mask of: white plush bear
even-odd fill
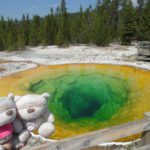
[[[39,135],[40,135],[45,138],[47,138],[54,132],[55,128],[53,122],[54,124],[54,117],[52,113],[48,111],[48,108],[47,103],[49,95],[46,93],[45,93],[41,95],[28,94],[23,96],[15,96],[14,100],[16,104],[19,116],[22,120],[24,127],[29,131],[39,130],[38,131]]]
[[[16,118],[16,108],[15,104],[12,99],[14,98],[10,95],[8,97],[4,97],[0,98],[0,150],[8,150],[14,148],[19,148],[25,145],[25,141],[26,143],[30,136],[30,135],[29,131],[27,131],[23,130],[23,126],[20,121]]]

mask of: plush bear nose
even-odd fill
[[[31,113],[35,111],[35,110],[36,109],[30,108],[26,111],[29,113]]]
[[[13,111],[11,110],[9,110],[6,112],[7,116],[11,116],[13,113]]]

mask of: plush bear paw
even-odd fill
[[[35,123],[34,123],[29,122],[25,125],[27,130],[30,131],[30,132],[35,130],[36,128],[36,127]]]
[[[48,122],[45,122],[47,123],[43,123],[40,127],[39,126],[38,133],[45,138],[47,138],[51,135],[52,135],[55,129],[54,125],[52,123]]]
[[[31,136],[29,131],[25,130],[24,130],[19,134],[18,139],[21,143],[26,143],[30,137]]]
[[[25,145],[25,143],[18,143],[15,147],[15,149],[20,149],[24,147]]]
[[[14,150],[19,149],[25,146],[25,143],[21,143],[18,139],[19,138],[15,138],[13,141],[13,148]]]

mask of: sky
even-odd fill
[[[15,18],[19,19],[21,18],[23,14],[29,14],[30,16],[30,18],[33,14],[37,14],[41,16],[47,15],[50,11],[50,8],[53,7],[54,9],[59,5],[60,1],[61,0],[0,0],[0,16],[2,15],[6,18],[11,18],[15,19]],[[96,3],[96,0],[66,0],[67,6],[69,12],[75,12],[79,10],[80,6],[81,4],[85,10],[90,4],[94,7]],[[137,0],[133,0],[135,4],[135,2]]]

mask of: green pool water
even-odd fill
[[[48,92],[51,96],[48,106],[51,111],[53,112],[55,117],[62,122],[69,123],[82,124],[82,126],[88,126],[91,121],[95,123],[98,122],[103,122],[109,120],[112,116],[116,114],[127,101],[129,92],[128,81],[125,80],[118,77],[116,77],[94,73],[87,73],[89,72],[80,73],[72,72],[56,78],[50,76],[45,79],[35,82],[31,84],[28,90],[34,93],[39,93]]]

